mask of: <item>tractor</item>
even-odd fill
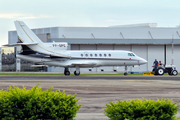
[[[172,76],[176,76],[178,73],[177,69],[176,71],[176,66],[174,65],[162,65],[160,66],[155,67],[157,68],[153,68],[152,73],[152,74],[157,75],[164,75],[162,74],[167,73]]]

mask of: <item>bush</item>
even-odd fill
[[[38,84],[30,90],[26,90],[26,86],[21,89],[15,86],[11,87],[11,85],[6,91],[0,90],[0,119],[9,120],[25,120],[48,119],[69,120],[73,120],[73,117],[75,117],[78,110],[80,109],[81,105],[78,105],[77,102],[80,99],[76,99],[76,93],[74,96],[68,95],[65,94],[65,91],[61,92],[60,90],[58,91],[52,91],[54,87],[51,87],[47,90],[42,90],[42,88],[37,86],[39,85]]]
[[[104,114],[112,120],[150,120],[177,120],[175,115],[176,115],[178,110],[178,106],[177,103],[173,102],[172,100],[166,99],[159,99],[156,101],[148,99],[150,100],[148,100],[142,99],[144,100],[134,99],[136,100],[124,101],[118,101],[114,103],[110,101],[110,104],[106,104],[107,108],[104,109]]]

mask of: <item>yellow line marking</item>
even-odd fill
[[[180,84],[180,83],[171,83],[174,84]]]
[[[135,82],[161,82],[163,81],[159,81],[151,80],[153,81],[149,80],[124,80],[122,81]]]

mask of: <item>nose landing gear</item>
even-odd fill
[[[74,71],[74,75],[77,76],[78,76],[80,75],[80,71],[78,74],[77,71]]]

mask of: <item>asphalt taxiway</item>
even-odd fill
[[[180,100],[180,76],[119,76],[113,75],[111,76],[0,76],[0,89],[6,89],[10,85],[15,85],[20,87],[24,85],[27,89],[31,89],[34,86],[40,81],[40,85],[38,85],[44,89],[48,89],[50,86],[54,86],[54,90],[65,90],[67,94],[73,94],[77,93],[77,98],[82,98],[77,103],[82,104],[82,108],[78,111],[77,115],[76,120],[109,120],[103,113],[103,108],[105,108],[107,103],[110,101],[116,102],[118,100],[126,100],[139,98],[141,100],[143,96],[146,99],[154,99],[154,100],[163,98],[167,98],[171,99],[176,102]],[[179,118],[180,114],[180,110],[177,115]]]
[[[76,76],[70,75],[72,76],[61,76],[63,75],[57,76],[46,75],[38,76],[39,75],[34,76],[30,75],[31,76],[0,76],[0,80],[10,80],[8,79],[15,80],[25,80],[29,79],[34,80],[50,80],[48,79],[57,80],[72,80],[74,79],[83,80],[87,79],[85,80],[127,80],[131,79],[136,80],[178,80],[176,81],[180,80],[180,76],[166,76],[168,75],[164,76],[145,76],[137,75],[131,76],[133,75],[129,76],[115,75],[90,75]]]

